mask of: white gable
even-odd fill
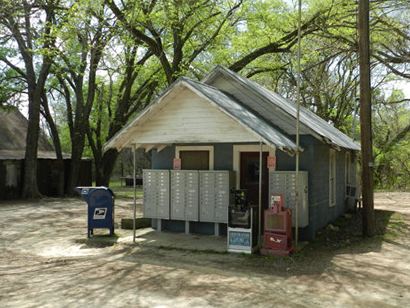
[[[131,132],[127,136],[127,140],[123,140],[128,144],[132,143],[139,144],[155,144],[225,142],[253,142],[261,140],[258,136],[233,119],[208,100],[198,95],[191,90],[184,86],[177,86],[172,92],[168,94],[155,110],[145,115],[137,126],[132,128]]]

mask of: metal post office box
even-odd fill
[[[170,215],[170,178],[169,171],[167,170],[162,170],[158,172],[158,185],[157,190],[159,189],[158,193],[157,194],[157,218],[165,219],[169,219]]]
[[[228,219],[228,207],[230,203],[230,189],[235,186],[235,180],[234,173],[230,171],[200,171],[200,206],[199,204],[200,212],[200,221],[206,222],[227,223]]]
[[[156,218],[169,219],[170,215],[169,211],[169,200],[170,192],[169,183],[170,183],[168,170],[153,170],[143,170],[143,175],[144,209],[144,217],[149,218]]]
[[[171,170],[171,219],[178,220],[185,220],[185,176],[184,172],[177,170]]]
[[[185,177],[185,220],[190,221],[198,221],[199,219],[199,171],[187,171]]]
[[[111,237],[114,233],[114,195],[113,191],[109,188],[101,186],[102,187],[76,187],[76,191],[82,196],[87,203],[88,207],[88,237],[92,236],[94,228],[106,228],[110,230]]]
[[[199,209],[199,220],[203,222],[214,222],[215,212],[215,177],[213,171],[199,171],[200,200]]]
[[[199,215],[199,175],[198,171],[194,170],[171,170],[171,219],[178,220],[194,221],[198,221]]]
[[[292,226],[295,226],[295,215],[296,193],[295,189],[296,185],[296,178],[295,171],[273,171],[269,173],[269,196],[273,193],[278,193],[283,195],[285,203],[285,208],[292,208]],[[297,188],[299,196],[298,217],[299,215],[298,224],[299,227],[304,227],[308,226],[309,222],[308,188],[308,172],[304,171],[299,171],[299,184]]]

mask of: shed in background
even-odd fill
[[[0,109],[0,200],[19,198],[21,194],[23,181],[25,148],[28,121],[20,112],[17,108],[9,108],[5,109]],[[65,187],[68,177],[71,161],[69,154],[64,154],[63,163],[57,160],[53,146],[49,142],[45,134],[41,131],[38,142],[38,162],[37,179],[40,193],[46,196],[60,196],[67,192],[61,191],[60,186]],[[91,186],[92,182],[92,161],[89,159],[83,159],[81,163],[79,185],[84,186]]]

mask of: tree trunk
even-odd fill
[[[66,187],[66,195],[75,195],[75,188],[79,182],[80,166],[85,143],[86,134],[88,123],[88,117],[85,116],[85,107],[83,93],[83,76],[79,76],[75,81],[75,95],[76,99],[75,120],[73,126],[71,137],[71,158],[68,179]]]
[[[79,181],[80,169],[81,161],[84,147],[85,139],[84,135],[85,133],[83,129],[77,128],[74,133],[72,141],[72,149],[70,165],[69,173],[66,188],[66,195],[75,195],[74,188],[78,185]]]
[[[28,111],[29,115],[26,139],[26,145],[24,167],[23,185],[22,198],[37,198],[41,197],[41,196],[38,190],[37,179],[37,161],[38,139],[40,127],[39,126],[40,109],[41,97],[38,90],[32,89],[29,93],[29,109]]]
[[[57,164],[59,167],[57,183],[57,196],[64,196],[65,174],[64,162],[63,158],[61,144],[57,127],[53,119],[49,108],[47,96],[44,92],[42,96],[43,115],[46,120],[48,125],[50,129],[50,133],[52,138],[55,151],[56,155]]]
[[[98,178],[96,178],[97,186],[100,185],[105,186],[109,186],[110,178],[114,168],[119,152],[115,149],[108,149],[103,155],[101,162],[100,170],[103,171],[98,174]]]

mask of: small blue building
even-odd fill
[[[205,190],[206,172],[212,170],[216,174],[212,181],[217,181],[219,172],[231,171],[227,177],[227,188],[234,187],[248,190],[250,201],[259,204],[259,190],[261,189],[261,202],[263,209],[268,207],[270,192],[284,194],[286,206],[294,209],[294,190],[300,188],[298,225],[301,239],[312,239],[317,231],[346,211],[348,187],[356,187],[356,159],[360,146],[350,138],[306,108],[301,107],[300,116],[300,181],[299,185],[294,182],[296,143],[296,104],[252,81],[218,65],[205,79],[200,82],[181,77],[171,85],[143,111],[106,144],[106,148],[144,148],[152,153],[152,170],[161,170],[161,175],[157,177],[151,172],[147,181],[158,181],[144,183],[146,193],[144,213],[153,220],[155,226],[188,232],[223,233],[226,228],[225,218],[221,216],[213,221],[204,218],[209,207],[204,200],[215,200],[215,206],[220,206],[216,186]],[[191,177],[174,184],[173,169],[191,170],[197,172],[187,176]],[[177,216],[182,197],[183,205],[188,216]],[[262,181],[259,186],[260,165],[262,168]],[[188,186],[188,182],[197,187],[198,191]],[[230,203],[229,198],[222,202]],[[217,197],[209,198],[212,193]]]

